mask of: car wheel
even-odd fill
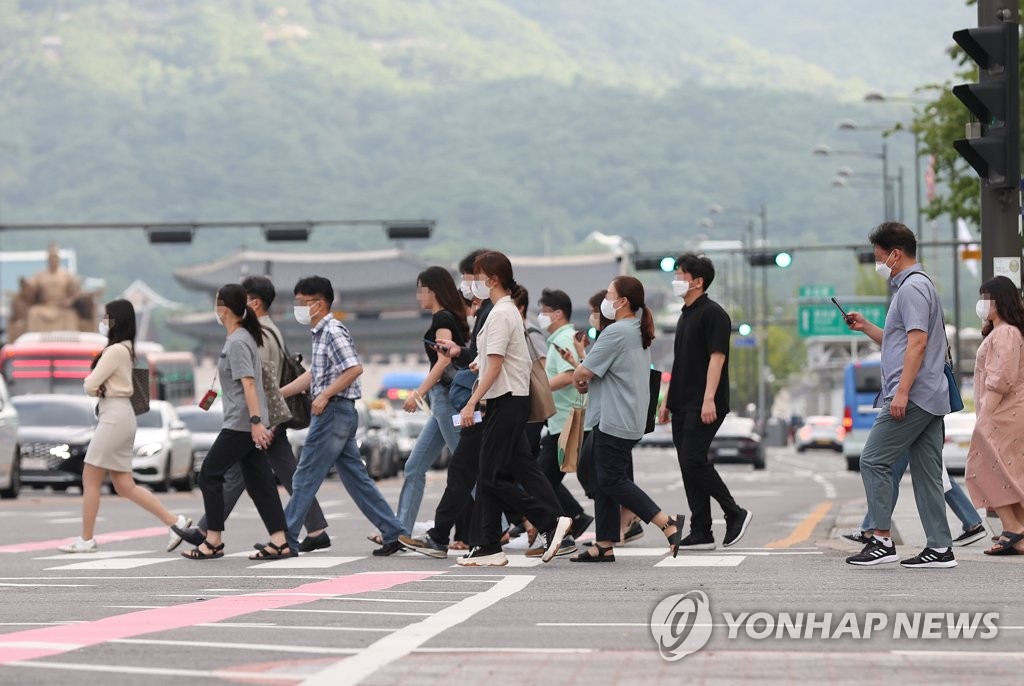
[[[764,470],[766,467],[765,459],[764,456],[759,456],[753,463],[753,470]]]
[[[55,492],[64,492],[68,490],[70,484],[64,483],[57,484],[52,484],[52,487]]]
[[[162,477],[160,481],[149,484],[151,489],[155,492],[166,493],[170,488],[171,484],[170,471],[171,473],[170,455],[169,453],[165,462]]]
[[[795,451],[799,453],[803,453],[807,450],[806,446],[798,446]]]
[[[21,463],[20,448],[15,446],[15,457],[11,469],[11,475],[9,487],[0,491],[0,498],[7,499],[13,499],[18,497],[21,486],[20,463]]]
[[[175,481],[173,485],[176,491],[183,492],[191,492],[194,488],[196,484],[195,459],[195,455],[194,452],[191,456],[186,474],[183,478]]]
[[[859,464],[859,456],[847,456],[847,467],[848,471],[860,471]]]

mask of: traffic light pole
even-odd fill
[[[758,394],[757,415],[762,427],[762,431],[766,432],[768,415],[766,410],[767,394],[766,366],[768,353],[768,301],[767,288],[768,284],[767,269],[762,269],[762,295],[761,320],[758,335]],[[760,215],[762,234],[762,250],[767,250],[767,204],[761,204]]]

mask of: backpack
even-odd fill
[[[303,392],[284,399],[291,414],[291,419],[282,425],[287,428],[294,429],[302,429],[309,426],[311,414],[311,399],[308,392]],[[300,353],[290,354],[282,341],[272,329],[267,328],[266,331],[273,337],[281,349],[283,358],[281,368],[279,372],[279,383],[282,387],[295,380],[306,371],[302,364],[302,357]]]

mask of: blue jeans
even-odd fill
[[[417,439],[416,443],[405,464],[404,471],[404,480],[399,498],[397,516],[406,530],[411,531],[420,508],[425,488],[425,476],[432,464],[436,461],[445,445],[453,453],[459,441],[459,434],[452,421],[452,416],[458,413],[449,400],[447,388],[437,384],[428,393],[432,415],[427,421]]]
[[[961,522],[963,531],[967,531],[981,524],[982,520],[970,499],[961,486],[950,476],[952,488],[944,493],[945,502]],[[899,486],[901,479],[909,465],[909,453],[908,453],[893,465],[893,504],[897,503],[899,492]],[[862,531],[874,530],[874,526],[869,513],[866,513],[861,526]]]
[[[336,397],[330,401],[322,414],[312,416],[307,436],[292,482],[292,495],[285,509],[288,545],[294,551],[298,551],[298,535],[310,505],[333,465],[337,470],[345,489],[363,514],[380,532],[385,543],[394,542],[401,533],[407,533],[393,513],[385,499],[367,472],[355,440],[358,418],[353,400]]]

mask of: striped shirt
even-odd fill
[[[312,379],[310,393],[313,399],[324,391],[345,370],[361,364],[352,338],[347,328],[328,313],[311,331],[312,337],[312,357],[310,371]],[[361,382],[358,377],[353,383],[336,396],[355,400],[361,398]]]

